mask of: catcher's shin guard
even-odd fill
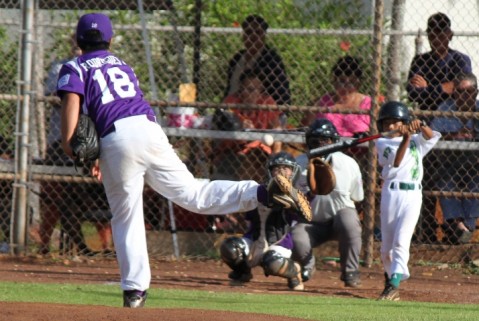
[[[265,275],[267,276],[271,275],[286,278],[288,279],[288,287],[293,290],[303,290],[304,288],[301,277],[301,269],[299,265],[292,260],[284,257],[274,250],[270,250],[265,253],[262,260],[261,265],[263,267]]]

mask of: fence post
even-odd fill
[[[387,79],[388,79],[386,92],[387,100],[400,100],[400,94],[401,72],[400,72],[402,40],[403,37],[401,33],[403,30],[403,24],[405,8],[405,0],[394,0],[392,9],[391,20],[391,25],[392,35],[391,33],[388,49],[388,62],[386,66]]]
[[[29,122],[30,104],[32,92],[31,76],[32,56],[32,41],[34,14],[34,0],[24,0],[22,10],[22,25],[20,63],[21,79],[19,80],[20,98],[17,105],[18,111],[15,137],[16,135],[16,153],[15,157],[16,167],[16,174],[13,186],[14,197],[12,227],[12,242],[14,254],[18,255],[25,250],[26,245],[27,225],[28,176],[29,146]]]
[[[370,141],[368,152],[369,165],[367,171],[366,180],[366,195],[364,222],[365,232],[364,261],[366,266],[370,267],[373,261],[374,245],[374,228],[376,208],[376,189],[377,167],[377,158],[374,147],[374,143]],[[372,106],[370,114],[371,118],[371,129],[372,133],[376,133],[377,131],[374,125],[376,123],[378,107],[378,99],[380,92],[381,77],[382,47],[383,26],[384,14],[384,4],[383,0],[377,0],[375,4],[373,42],[373,70],[372,81],[373,85],[371,94],[372,100]]]

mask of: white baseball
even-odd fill
[[[272,146],[274,142],[274,139],[272,135],[270,134],[265,134],[262,139],[264,144],[268,146]]]

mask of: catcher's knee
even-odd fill
[[[247,244],[242,238],[238,237],[230,237],[223,241],[220,247],[220,254],[222,259],[230,268],[234,269],[247,263],[247,254],[246,252],[247,248]]]
[[[291,278],[296,276],[298,272],[294,264],[293,260],[284,257],[276,251],[271,250],[266,252],[263,256],[261,264],[262,267],[266,276],[272,275],[274,276],[278,276],[286,278]]]

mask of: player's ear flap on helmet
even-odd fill
[[[388,101],[381,106],[379,111],[377,123],[377,127],[379,131],[383,131],[383,120],[388,119],[398,119],[402,121],[406,124],[409,124],[411,120],[409,109],[404,103],[397,101]]]
[[[340,136],[336,128],[332,122],[327,119],[316,119],[310,126],[305,135],[306,142],[307,146],[311,149],[317,147],[312,142],[311,138],[331,138],[332,142],[336,142],[339,140]]]

